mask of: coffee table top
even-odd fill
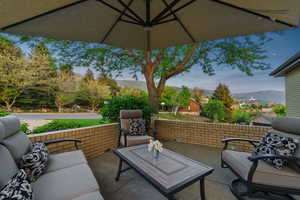
[[[141,145],[116,149],[114,152],[149,181],[155,186],[163,192],[167,194],[173,192],[178,189],[182,187],[190,184],[194,182],[211,173],[214,169],[200,162],[196,161],[184,156],[169,150],[165,148],[158,158],[153,158],[152,153],[148,151],[148,147],[146,143],[145,145]]]

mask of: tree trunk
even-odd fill
[[[8,103],[10,102],[5,102],[6,107],[6,111],[11,112],[12,110],[12,104]]]
[[[149,99],[149,103],[151,107],[155,112],[156,113],[160,112],[159,111],[160,103],[160,93],[159,95],[157,91],[152,91],[150,92],[149,90],[148,99]]]

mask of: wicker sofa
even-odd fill
[[[35,182],[31,184],[34,192],[35,199],[38,200],[86,200],[104,200],[100,193],[98,184],[92,172],[82,151],[77,150],[75,151],[57,154],[50,154],[49,157],[48,166],[46,172]],[[18,162],[22,156],[31,150],[32,145],[28,137],[20,129],[20,120],[13,116],[0,118],[0,161],[1,165],[0,176],[0,189],[18,172]],[[55,143],[68,142],[74,142],[76,148],[79,140],[71,139],[49,141],[47,141],[45,145],[50,145]]]

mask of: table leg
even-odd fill
[[[122,168],[122,164],[123,162],[121,158],[120,157],[119,164],[117,175],[115,179],[117,182],[119,179]]]
[[[168,200],[175,200],[175,196],[173,194],[168,196]]]
[[[204,178],[201,178],[200,181],[200,192],[201,200],[205,200],[205,185]]]

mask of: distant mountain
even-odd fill
[[[260,102],[266,102],[270,103],[281,104],[285,103],[285,95],[283,91],[265,90],[267,91],[259,91],[243,93],[235,93],[231,94],[237,99],[240,100],[248,100],[251,98],[253,98]],[[144,81],[124,80],[117,80],[117,82],[120,86],[147,91],[147,87],[145,82]],[[205,90],[205,96],[209,96],[213,94],[213,90]],[[181,89],[178,87],[174,87],[179,89]]]
[[[234,93],[233,95],[236,99],[243,100],[248,100],[251,98],[253,98],[260,102],[266,102],[278,104],[284,104],[285,102],[285,94],[283,91],[265,90],[267,91],[262,91],[243,93]]]
[[[143,90],[143,91],[147,91],[147,87],[145,82],[143,81],[127,80],[116,80],[119,85],[122,86],[129,88]]]

